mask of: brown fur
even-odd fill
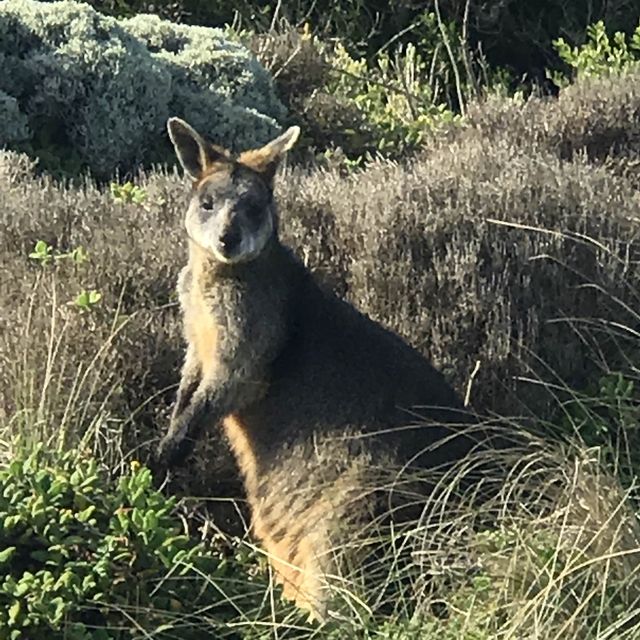
[[[238,159],[239,163],[255,171],[264,175],[270,173],[273,161],[273,154],[260,149],[258,150],[253,150],[242,153]]]
[[[237,160],[224,159],[229,171],[220,175],[220,152],[200,148],[207,144],[185,123],[174,120],[169,129],[182,164],[196,181],[186,220],[189,235],[189,260],[180,277],[179,290],[188,347],[171,425],[160,446],[159,457],[169,463],[187,455],[203,428],[221,423],[240,467],[252,513],[252,529],[267,554],[285,594],[320,618],[327,612],[326,578],[337,569],[336,548],[352,537],[375,512],[373,484],[393,462],[424,468],[460,458],[470,448],[468,439],[451,436],[452,428],[444,425],[461,420],[459,398],[435,369],[397,336],[362,315],[329,292],[320,289],[304,266],[279,242],[271,180],[280,158],[298,134],[292,129],[263,148],[241,154]],[[235,224],[245,248],[230,262],[220,259],[216,243]],[[414,407],[437,425],[410,429]],[[435,446],[449,436],[446,446]]]
[[[241,423],[237,416],[231,415],[225,418],[223,422],[224,431],[238,463],[239,469],[245,483],[246,489],[251,503],[255,503],[254,494],[257,486],[258,468],[256,457],[255,447],[251,440],[250,434],[245,425]]]
[[[215,370],[217,363],[218,327],[214,320],[207,311],[206,300],[203,294],[209,285],[210,275],[202,263],[203,251],[194,243],[190,243],[190,264],[193,283],[182,303],[185,310],[184,319],[184,328],[186,341],[193,348],[198,365],[202,372],[203,377],[210,377]]]
[[[193,182],[193,186],[195,190],[202,188],[206,181],[210,180],[213,176],[222,172],[230,172],[233,165],[231,161],[227,162],[216,162],[208,165],[206,170],[202,177],[198,179]]]

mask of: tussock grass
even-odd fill
[[[328,587],[333,597],[328,621],[320,626],[308,624],[296,611],[279,603],[276,593],[266,592],[260,602],[273,601],[269,619],[260,619],[256,609],[236,626],[251,637],[354,637],[433,638],[635,638],[640,631],[640,583],[637,561],[640,553],[640,530],[632,488],[625,491],[603,463],[601,451],[574,440],[559,445],[523,432],[519,448],[504,452],[499,466],[507,473],[494,476],[499,489],[480,511],[472,506],[471,496],[451,490],[470,471],[468,464],[440,475],[422,517],[394,528],[375,522],[360,530],[352,541],[333,550],[336,556],[357,558],[356,563],[343,563],[341,572],[331,576]],[[393,489],[403,491],[397,477]],[[416,483],[414,476],[405,482]]]

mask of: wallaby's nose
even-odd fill
[[[219,239],[219,243],[224,252],[228,254],[233,252],[237,248],[240,243],[241,239],[241,235],[238,229],[233,226],[231,226],[225,230]]]

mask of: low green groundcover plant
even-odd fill
[[[181,637],[202,637],[203,623],[210,634],[236,611],[231,603],[241,601],[250,582],[225,584],[231,566],[227,558],[207,551],[204,544],[187,537],[174,514],[175,498],[167,498],[153,488],[150,471],[134,461],[129,472],[117,481],[110,481],[93,457],[73,451],[51,457],[41,446],[18,456],[0,472],[0,637],[13,640],[61,637],[71,640],[168,636],[179,625]]]

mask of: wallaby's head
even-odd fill
[[[193,193],[187,212],[185,221],[187,232],[191,240],[207,251],[218,261],[229,264],[248,261],[258,256],[276,233],[276,210],[273,198],[273,179],[280,160],[296,141],[300,131],[298,127],[293,127],[261,148],[246,151],[235,158],[229,151],[207,141],[187,123],[178,118],[170,118],[167,125],[169,134],[180,163],[193,180]]]

